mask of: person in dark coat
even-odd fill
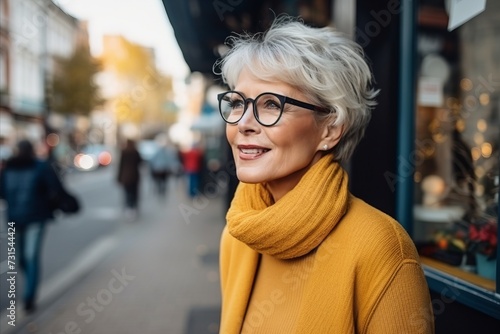
[[[127,139],[125,146],[121,153],[118,170],[118,183],[124,188],[126,214],[131,218],[136,218],[138,213],[139,192],[140,176],[140,166],[142,162],[142,159],[136,147],[135,141],[131,139]]]
[[[21,140],[17,145],[17,152],[6,163],[0,175],[0,198],[4,199],[7,205],[6,216],[9,247],[13,246],[15,250],[15,260],[11,271],[15,271],[17,264],[25,275],[25,285],[23,298],[24,308],[28,313],[34,311],[41,268],[40,258],[42,244],[46,223],[54,218],[53,211],[49,201],[50,193],[59,193],[62,188],[61,182],[52,165],[47,161],[38,160],[35,155],[32,143],[27,140]]]

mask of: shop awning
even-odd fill
[[[254,0],[250,1],[238,0],[188,0],[184,1],[174,0],[162,0],[168,17],[173,28],[177,40],[186,62],[192,72],[197,71],[206,74],[211,74],[214,63],[220,56],[218,51],[228,36],[233,32],[238,33],[263,31],[268,27],[276,14],[285,13],[295,16],[299,15],[307,22],[313,25],[325,25],[329,23],[331,12],[331,1],[326,0],[307,3],[297,0]]]

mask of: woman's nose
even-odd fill
[[[253,100],[252,102],[248,101],[250,102],[246,103],[245,110],[242,117],[238,123],[239,132],[244,133],[242,132],[247,132],[251,131],[254,132],[258,131],[260,125],[256,119],[254,114],[253,105]]]

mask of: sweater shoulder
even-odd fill
[[[352,196],[350,205],[348,211],[342,220],[338,227],[342,234],[348,234],[350,240],[356,240],[356,248],[368,258],[376,257],[377,258],[390,256],[397,260],[414,260],[418,261],[419,257],[414,244],[412,240],[407,232],[400,223],[390,216],[368,204],[362,200]]]

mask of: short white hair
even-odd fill
[[[336,161],[344,162],[349,159],[363,135],[371,117],[371,110],[376,104],[374,98],[379,93],[372,88],[372,73],[365,59],[362,47],[331,27],[317,28],[309,27],[299,20],[286,15],[277,17],[269,29],[263,33],[230,36],[226,42],[232,48],[214,66],[214,73],[221,75],[223,80],[230,88],[234,89],[240,73],[245,68],[258,78],[265,80],[275,80],[292,85],[308,97],[312,103],[327,108],[330,112],[326,119],[333,125],[344,127],[342,138],[332,151]],[[317,117],[325,117],[318,113]]]

